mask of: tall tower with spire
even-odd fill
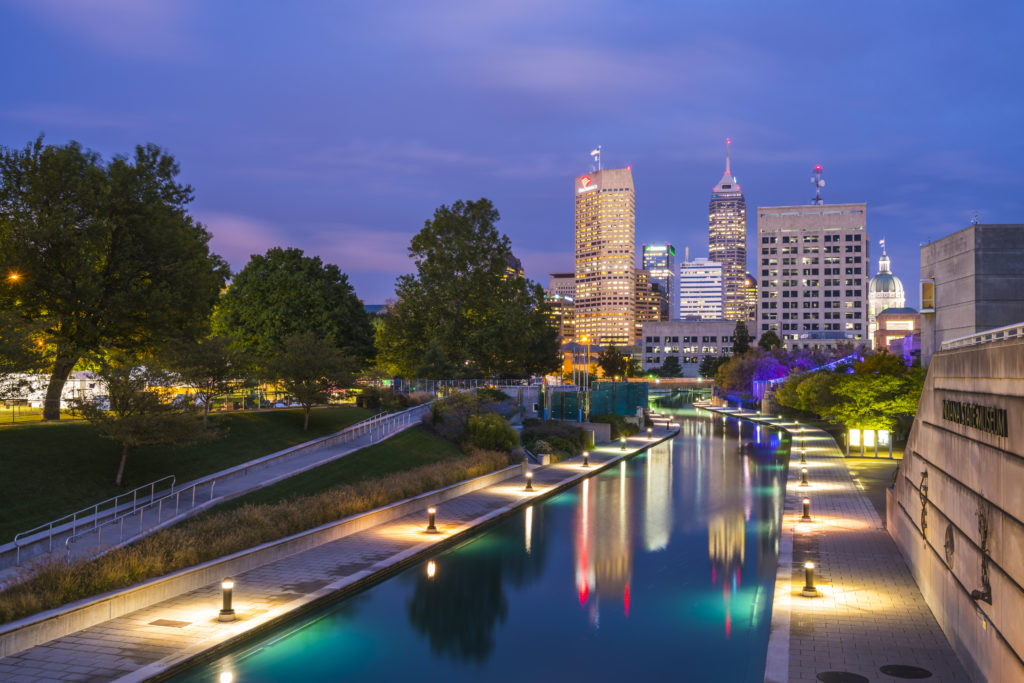
[[[731,141],[727,137],[726,162],[725,171],[720,181],[713,189],[709,207],[709,260],[722,263],[723,297],[723,314],[726,319],[741,321],[745,318],[746,246],[746,207],[745,200],[737,180],[731,173],[730,151]]]

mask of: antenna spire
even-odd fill
[[[823,205],[823,200],[821,196],[821,188],[825,186],[825,182],[822,178],[822,166],[819,164],[814,167],[813,171],[815,175],[811,179],[812,186],[814,185],[816,194],[812,202],[816,205]]]
[[[601,152],[602,146],[598,145],[595,149],[591,151],[590,155],[593,157],[596,164],[596,171],[601,171]]]
[[[730,167],[730,153],[731,139],[727,137],[726,142],[727,147],[726,152],[726,165],[725,172],[728,176],[731,174]]]

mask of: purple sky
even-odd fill
[[[42,131],[52,144],[74,139],[106,155],[129,152],[136,143],[155,142],[175,154],[197,195],[192,211],[214,234],[213,245],[238,271],[252,254],[276,245],[295,246],[342,267],[367,303],[379,303],[392,294],[395,275],[411,270],[407,242],[439,204],[484,196],[493,200],[528,276],[546,284],[548,271],[572,268],[572,178],[589,170],[589,150],[601,143],[606,167],[632,165],[637,188],[638,242],[668,241],[705,256],[709,191],[722,175],[725,136],[733,139],[733,169],[746,193],[753,236],[757,205],[806,203],[813,194],[809,180],[814,163],[824,164],[827,202],[867,201],[874,273],[882,237],[916,307],[920,244],[965,227],[976,210],[982,222],[1024,222],[1024,140],[1019,132],[1024,108],[1024,3],[866,2],[849,3],[767,2],[539,2],[263,2],[7,0],[0,5],[2,75],[0,145],[20,147]]]

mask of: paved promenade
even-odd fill
[[[583,469],[578,458],[535,470],[534,492],[524,491],[523,478],[518,476],[501,483],[436,505],[439,534],[426,534],[424,511],[383,524],[235,576],[234,605],[240,619],[232,623],[217,622],[221,588],[217,582],[146,608],[0,659],[0,680],[10,683],[45,681],[144,681],[203,652],[285,617],[288,613],[324,599],[371,576],[429,552],[436,545],[471,531],[476,527],[550,493],[677,432],[661,424],[650,441],[646,436],[631,437],[624,452],[617,445],[603,445],[591,452],[591,468]]]
[[[829,434],[817,428],[800,428],[795,422],[760,419],[749,410],[744,416],[782,426],[794,436],[780,542],[780,554],[765,681],[772,683],[817,683],[822,672],[849,672],[870,681],[896,681],[907,680],[882,673],[880,668],[891,665],[911,665],[931,672],[934,683],[970,681],[924,600],[903,559],[866,494],[855,486],[841,451]],[[804,562],[815,563],[815,582],[821,596],[809,599],[800,595],[805,583]],[[812,522],[802,522],[802,498],[810,498]],[[799,465],[802,439],[807,447],[807,466]],[[807,468],[809,487],[800,487],[802,466]]]

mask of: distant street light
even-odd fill
[[[17,282],[21,277],[19,273],[15,272],[10,272],[7,279],[13,282]]]

